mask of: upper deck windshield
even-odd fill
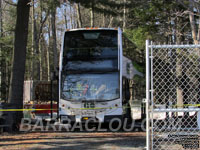
[[[64,66],[70,61],[78,61],[76,60],[83,61],[89,61],[107,59],[113,60],[118,58],[118,44],[117,31],[115,30],[81,30],[79,31],[74,31],[66,32],[65,36],[65,40],[63,56],[63,66]]]

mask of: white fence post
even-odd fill
[[[150,66],[149,63],[149,42],[150,41],[146,40],[146,149],[149,150],[150,146],[150,135],[149,131],[150,133],[149,126],[149,99],[150,101],[149,92],[150,84],[149,80],[150,76],[149,71]]]

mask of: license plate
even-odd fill
[[[93,111],[83,111],[81,112],[82,116],[95,116],[95,112]]]

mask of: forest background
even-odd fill
[[[197,0],[17,0],[0,0],[0,101],[9,101],[13,103],[21,102],[23,95],[23,84],[24,80],[50,80],[51,72],[55,72],[58,66],[59,54],[61,48],[63,36],[66,29],[82,28],[89,27],[103,27],[107,28],[114,27],[121,27],[126,36],[136,45],[138,51],[139,51],[145,55],[145,40],[148,39],[158,43],[167,44],[199,44],[200,40],[200,2]]]

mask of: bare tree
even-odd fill
[[[199,22],[200,18],[200,3],[194,0],[189,0],[189,4],[188,1],[180,0],[177,1],[187,10],[183,12],[187,14],[188,14],[191,28],[192,37],[194,44],[199,44],[200,42],[200,23],[197,27],[197,19],[196,19],[197,17]]]

